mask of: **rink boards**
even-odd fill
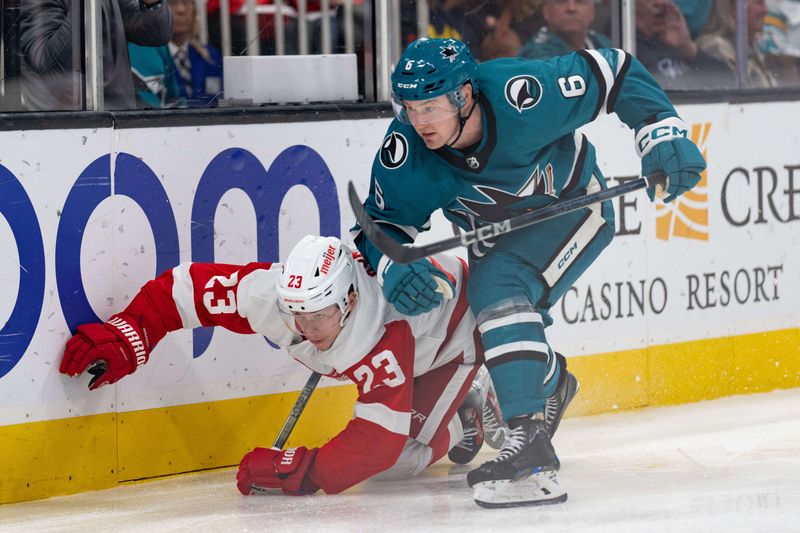
[[[250,447],[270,446],[308,372],[261,336],[242,336],[223,331],[196,330],[172,333],[159,345],[148,364],[118,384],[89,393],[86,377],[70,379],[56,372],[65,341],[77,324],[106,318],[126,305],[144,282],[181,261],[239,262],[280,260],[304,233],[323,233],[346,238],[354,220],[344,193],[349,179],[366,195],[371,164],[389,121],[378,119],[280,124],[222,125],[172,128],[88,129],[0,132],[0,279],[6,288],[0,306],[0,503],[112,486],[126,481],[235,464]],[[554,308],[555,325],[547,331],[553,345],[567,356],[583,387],[571,414],[586,414],[800,386],[800,166],[796,103],[684,106],[679,110],[710,165],[701,185],[669,208],[650,204],[643,192],[616,200],[617,236],[613,244]],[[355,393],[353,387],[323,380],[289,444],[319,445],[347,423]],[[631,131],[609,116],[584,131],[598,149],[601,168],[611,185],[637,176],[639,169]],[[452,227],[438,216],[425,240],[450,236]]]

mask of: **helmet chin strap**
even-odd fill
[[[463,133],[465,124],[471,116],[477,104],[477,100],[473,98],[472,104],[466,116],[462,116],[459,112],[458,121],[458,132],[452,142],[446,143],[446,146],[451,147],[457,142]]]

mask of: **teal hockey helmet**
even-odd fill
[[[428,100],[445,94],[456,109],[450,111],[450,117],[459,111],[466,103],[462,88],[468,81],[473,87],[473,94],[477,94],[477,64],[467,45],[458,40],[439,38],[420,38],[411,43],[403,53],[392,75],[392,102],[396,117],[403,122],[410,123],[404,102]],[[433,113],[426,117],[417,117],[414,121],[431,122],[442,119],[442,113]]]

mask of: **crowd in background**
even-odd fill
[[[220,13],[219,0],[207,1],[208,42],[200,35],[196,0],[100,0],[105,110],[217,106],[223,94]],[[430,0],[428,37],[454,37],[466,41],[480,62],[504,56],[544,59],[577,50],[615,46],[611,39],[611,0]],[[736,0],[636,0],[636,55],[664,88],[673,90],[737,88],[736,35]],[[20,3],[17,43],[24,110],[81,109],[82,42],[72,30],[81,25],[78,0],[26,0]],[[800,0],[746,0],[747,40],[746,88],[800,87]],[[245,0],[230,0],[232,54],[245,54],[248,45],[243,12]],[[258,16],[260,53],[275,53],[274,15],[265,10]],[[415,0],[401,0],[401,31],[404,44],[418,37]],[[298,53],[295,1],[287,0],[284,17],[286,53]],[[308,0],[311,53],[320,53],[321,22],[319,1]],[[340,0],[330,0],[333,53],[344,51]],[[356,51],[363,56],[363,0],[356,1]],[[6,23],[5,49],[12,45]],[[260,6],[270,5],[271,0],[257,0]]]
[[[98,31],[102,37],[101,66],[104,83],[104,108],[110,110],[206,106],[215,105],[222,93],[222,60],[218,48],[201,43],[197,29],[196,6],[194,0],[99,0]],[[82,74],[85,70],[81,32],[86,30],[75,0],[26,0],[20,4],[18,23],[18,47],[22,93],[25,109],[33,111],[80,109],[83,97]]]
[[[610,0],[499,0],[492,2],[477,0],[431,0],[431,36],[456,37],[466,41],[480,60],[514,56],[542,59],[581,49],[610,47]],[[673,90],[737,88],[735,43],[736,23],[736,0],[636,0],[636,55],[665,89]],[[800,58],[800,0],[746,0],[747,35],[747,88],[764,88],[800,85],[798,70]],[[416,37],[411,31],[407,39]]]

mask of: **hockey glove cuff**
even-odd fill
[[[699,149],[688,137],[688,127],[678,117],[669,117],[639,129],[636,138],[637,152],[642,160],[642,176],[651,176],[660,172],[666,176],[667,184],[664,202],[668,203],[695,186],[701,179],[700,173],[706,168],[706,162]],[[647,192],[651,201],[655,200],[656,192],[654,187],[650,187]]]
[[[89,372],[94,375],[89,384],[89,389],[93,390],[107,384],[114,383],[123,377],[134,372],[137,368],[147,362],[151,349],[147,333],[136,316],[123,313],[111,317],[108,321],[102,324],[85,324],[78,327],[76,333],[67,343],[60,367],[62,373],[72,376],[79,375],[90,367]]]

